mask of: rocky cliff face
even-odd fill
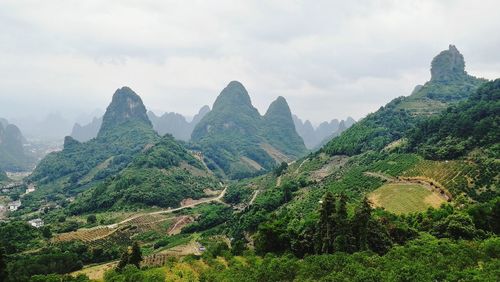
[[[146,113],[146,109],[140,97],[128,87],[122,87],[114,93],[111,104],[108,107],[104,115],[101,127],[97,136],[105,134],[108,131],[124,123],[132,121],[144,124],[153,127]]]
[[[463,78],[468,75],[465,71],[465,62],[463,56],[454,45],[449,45],[448,50],[445,50],[440,53],[432,60],[431,67],[431,81],[445,81],[459,79]]]

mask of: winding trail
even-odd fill
[[[204,200],[191,204],[176,208],[172,209],[163,210],[152,212],[137,215],[126,219],[114,224],[108,225],[105,227],[110,228],[115,228],[134,219],[144,216],[149,215],[164,214],[171,213],[188,208],[191,208],[201,204],[207,203],[215,201],[221,202],[221,200],[224,196],[226,192],[227,188],[227,186],[225,186],[222,192],[217,196],[212,198],[208,198]]]
[[[248,206],[251,206],[255,200],[260,191],[261,190],[256,190],[253,195],[250,202],[249,202]]]

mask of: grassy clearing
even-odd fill
[[[446,201],[436,193],[431,191],[424,186],[416,184],[398,183],[390,183],[382,186],[371,193],[370,193],[369,197],[373,204],[378,207],[382,207],[391,212],[398,214],[410,213],[415,212],[424,211],[430,207],[436,208]]]

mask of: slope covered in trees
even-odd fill
[[[43,159],[28,180],[35,182],[41,188],[36,191],[41,194],[56,192],[74,194],[86,189],[97,181],[100,181],[126,167],[137,153],[144,149],[147,144],[155,143],[159,138],[152,128],[151,124],[146,115],[146,110],[139,96],[129,88],[125,87],[116,91],[110,104],[103,118],[103,124],[97,137],[87,142],[81,143],[69,136],[65,138],[64,149],[60,152],[52,153]]]
[[[464,70],[465,64],[462,56],[454,46],[450,45],[449,49],[442,52],[433,59],[431,71],[432,76],[430,81],[423,86],[417,88],[410,96],[397,98],[375,112],[369,115],[326,145],[323,150],[330,154],[340,154],[355,155],[370,150],[380,150],[392,142],[399,139],[414,127],[417,122],[430,115],[434,115],[444,110],[448,106],[462,101],[474,93],[485,80],[476,78],[469,75]]]
[[[208,171],[202,163],[191,155],[184,147],[174,140],[171,135],[165,135],[156,144],[141,151],[133,160],[128,167],[113,177],[107,179],[79,196],[70,207],[70,211],[77,214],[94,211],[114,210],[130,206],[145,207],[155,206],[162,207],[177,207],[183,199],[190,198],[196,199],[205,196],[204,189],[216,190],[220,189],[219,181]]]
[[[212,161],[209,165],[212,170],[220,169],[231,178],[241,178],[272,169],[278,162],[294,159],[303,154],[306,150],[302,140],[296,132],[288,105],[284,99],[280,98],[272,104],[266,116],[261,117],[257,109],[253,107],[248,93],[241,83],[232,81],[221,93],[217,98],[211,111],[198,123],[192,134],[192,142]]]
[[[498,140],[500,140],[500,78],[494,81],[487,83],[480,87],[478,91],[470,96],[467,100],[456,106],[451,107],[438,116],[427,119],[420,123],[412,132],[409,137],[409,147],[420,153],[427,158],[434,159],[453,159],[464,155],[475,148],[481,147],[485,149],[491,149],[492,156],[498,158],[500,151]]]

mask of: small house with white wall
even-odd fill
[[[28,221],[29,224],[36,228],[39,228],[44,226],[44,223],[42,219],[38,218]]]
[[[21,201],[19,200],[11,202],[8,205],[9,211],[14,211],[18,210],[18,209],[21,205]]]

